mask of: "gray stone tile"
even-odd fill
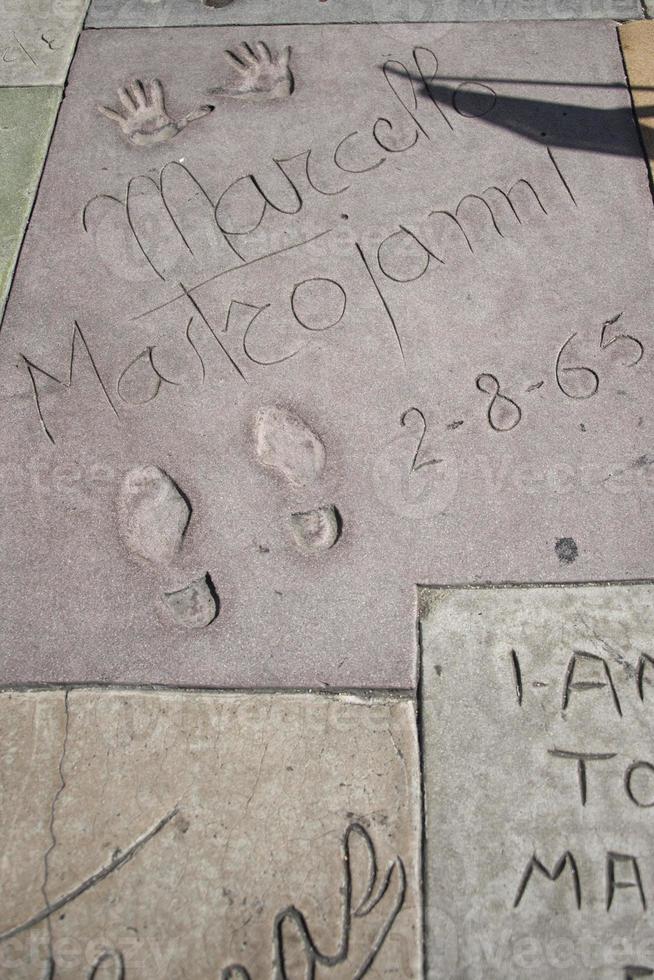
[[[203,686],[410,688],[415,681],[415,583],[634,579],[651,574],[653,377],[650,328],[654,286],[644,259],[653,226],[648,179],[613,24],[442,25],[429,36],[413,25],[271,28],[252,34],[232,27],[86,31],[81,39],[0,335],[1,468],[6,516],[2,523],[0,677],[5,683],[95,681]],[[116,89],[136,78],[162,80],[170,118],[154,103],[120,120]],[[231,67],[221,53],[262,34],[276,61]]]
[[[0,86],[47,85],[60,85],[64,83],[69,65],[88,4],[88,0],[3,0],[0,24]]]
[[[0,87],[0,130],[2,137],[0,144],[0,318],[3,311],[6,297],[45,158],[61,95],[61,88],[45,86],[41,87]]]
[[[503,21],[514,19],[575,19],[596,18],[637,19],[643,16],[640,0],[274,0],[235,0],[225,7],[212,8],[197,0],[96,0],[92,1],[86,25],[94,27],[167,26],[259,24],[380,23],[400,22]]]
[[[67,694],[32,693],[0,697],[0,771],[4,774],[1,812],[6,853],[0,909],[0,968],[3,978],[79,980],[83,977],[176,978],[299,976],[320,976],[418,979],[421,974],[420,815],[419,767],[413,702],[304,695],[207,695],[77,690]],[[54,974],[45,969],[50,952],[56,965]]]
[[[654,588],[652,584],[576,587],[425,590],[421,601],[424,769],[426,796],[428,976],[470,980],[589,977],[595,980],[650,976],[654,967],[654,951],[648,917],[654,890],[653,836],[650,814],[654,799],[651,709],[654,678]]]

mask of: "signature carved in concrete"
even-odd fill
[[[322,952],[317,946],[304,915],[296,906],[291,905],[276,914],[273,926],[273,977],[283,978],[289,976],[290,958],[298,949],[298,940],[302,950],[307,978],[316,976],[316,967],[322,967],[328,970],[346,966],[353,980],[360,980],[367,975],[388,936],[403,905],[406,893],[406,874],[402,860],[398,855],[389,865],[381,880],[375,847],[367,830],[357,821],[347,827],[341,843],[343,872],[341,891],[343,902],[340,933],[334,953]],[[352,844],[355,839],[365,852],[368,868],[363,882],[353,882]],[[251,975],[242,964],[232,964],[222,971],[221,980],[251,980]],[[377,919],[375,934],[365,942],[357,933],[357,924],[362,920],[372,920]]]

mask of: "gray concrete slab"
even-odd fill
[[[429,36],[414,26],[278,27],[252,33],[230,28],[87,31],[81,39],[0,336],[2,535],[0,677],[3,682],[102,681],[221,686],[411,687],[416,679],[415,583],[566,581],[646,577],[652,569],[653,386],[651,313],[654,291],[647,260],[654,212],[614,24],[442,25]]]
[[[61,85],[65,82],[68,68],[88,5],[88,0],[3,0],[0,18],[0,86]]]
[[[3,977],[22,980],[56,976],[59,980],[184,977],[247,980],[277,975],[387,978],[417,980],[421,977],[420,786],[414,703],[410,701],[305,695],[224,695],[60,690],[0,695],[0,772],[3,794],[0,822],[5,848],[0,915],[0,968]]]
[[[457,22],[559,19],[614,18],[620,20],[637,19],[644,16],[640,0],[274,0],[236,0],[224,7],[212,7],[198,0],[92,0],[87,20],[88,27],[187,26],[208,24],[221,25],[421,22],[425,24],[447,21]]]
[[[654,585],[427,590],[421,596],[422,668],[422,721],[426,816],[428,977],[455,980],[521,980],[528,975],[543,980],[577,977],[597,980],[649,976],[654,966],[654,951],[649,920],[653,888],[651,807],[654,803],[654,761],[651,750],[651,703],[654,679]]]

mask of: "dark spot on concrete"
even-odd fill
[[[633,465],[638,468],[650,466],[650,465],[654,464],[654,455],[647,454],[643,454],[636,459]]]
[[[453,430],[459,427],[464,424],[464,420],[455,420],[446,425],[447,430]]]
[[[258,551],[262,554],[267,554],[270,552],[270,548],[268,546],[261,544],[257,544]]]
[[[584,423],[580,423],[579,426],[579,427],[582,432],[586,432],[587,431],[586,426]]]
[[[439,664],[434,664],[434,669],[436,673],[439,678],[442,674],[442,666]]]
[[[555,545],[555,551],[559,561],[563,564],[571,564],[578,558],[578,548],[574,539],[570,537],[558,538]]]

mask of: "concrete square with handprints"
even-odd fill
[[[421,967],[420,822],[419,768],[414,704],[409,700],[303,695],[229,695],[64,690],[0,695],[0,823],[4,843],[3,886],[0,902],[0,971],[3,979],[118,980],[296,977],[419,980]]]
[[[422,727],[426,814],[426,885],[428,977],[455,980],[522,980],[526,976],[547,980],[576,977],[610,980],[652,976],[654,953],[649,917],[654,892],[652,809],[654,805],[654,757],[652,751],[652,699],[654,695],[654,584],[484,588],[425,590],[421,593],[422,672]]]
[[[62,85],[65,81],[69,65],[88,4],[88,0],[3,0],[0,15],[0,85]]]
[[[108,30],[83,32],[0,336],[2,535],[0,677],[6,683],[100,681],[206,686],[411,688],[416,680],[415,584],[645,577],[652,568],[652,278],[643,259],[653,225],[648,175],[632,113],[614,24],[394,25],[392,34],[373,26]]]
[[[215,5],[209,0],[92,0],[86,25],[93,27],[184,26],[210,24],[231,25],[235,24],[392,23],[414,22],[427,23],[450,21],[503,21],[522,18],[531,20],[556,19],[613,18],[623,20],[640,18],[644,14],[639,0],[274,0],[234,0],[230,3]]]
[[[45,158],[61,95],[61,89],[47,86],[38,87],[0,88],[0,204],[0,318],[4,307],[4,302],[10,285],[15,264]]]

